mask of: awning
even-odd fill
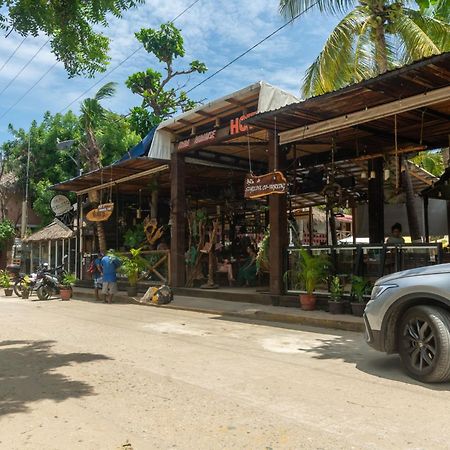
[[[126,190],[134,193],[139,191],[143,186],[141,178],[169,170],[167,161],[159,161],[145,157],[137,157],[139,158],[127,159],[111,165],[82,175],[55,185],[52,188],[58,191],[76,192],[78,194],[86,193],[92,190],[106,189],[119,184],[121,191]]]
[[[141,157],[148,156],[152,141],[156,131],[157,127],[153,127],[150,131],[136,146],[131,149],[118,161],[115,164],[128,160],[135,158]]]
[[[40,242],[44,241],[57,240],[69,239],[74,236],[74,232],[60,221],[56,219],[53,222],[42,229],[23,239],[23,242],[30,243]]]

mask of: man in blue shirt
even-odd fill
[[[117,285],[117,269],[121,266],[121,262],[119,258],[114,255],[114,250],[110,249],[107,254],[101,260],[101,264],[103,276],[102,294],[104,295],[104,303],[112,303],[113,295],[117,293],[118,290]]]

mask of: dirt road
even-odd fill
[[[76,301],[32,302],[1,297],[0,305],[0,449],[99,449],[104,450],[121,448],[128,440],[134,450],[151,449],[352,449],[439,449],[450,448],[449,406],[450,402],[450,385],[426,386],[412,381],[403,374],[397,357],[381,355],[367,348],[360,334],[240,322],[203,314],[128,305],[107,305]]]

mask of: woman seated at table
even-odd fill
[[[256,255],[257,257],[256,251],[252,245],[248,245],[246,250],[248,256],[239,270],[238,275],[238,284],[241,286],[245,285],[246,286],[250,286],[254,284],[256,279],[257,272],[256,263]]]
[[[225,254],[222,249],[217,253],[217,272],[223,273],[227,273],[228,281],[230,286],[233,286],[235,284],[235,280],[233,274],[233,269],[231,259],[226,256],[229,256]]]

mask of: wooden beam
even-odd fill
[[[319,136],[346,128],[352,127],[360,124],[406,112],[415,109],[424,107],[445,101],[450,100],[450,86],[442,88],[416,95],[352,113],[346,115],[300,127],[280,133],[280,144],[285,144],[299,141]]]
[[[169,268],[171,275],[172,285],[175,287],[184,287],[185,283],[185,274],[186,270],[185,265],[186,239],[186,194],[185,181],[186,169],[184,155],[174,151],[171,156],[171,240],[170,253],[171,267]]]

